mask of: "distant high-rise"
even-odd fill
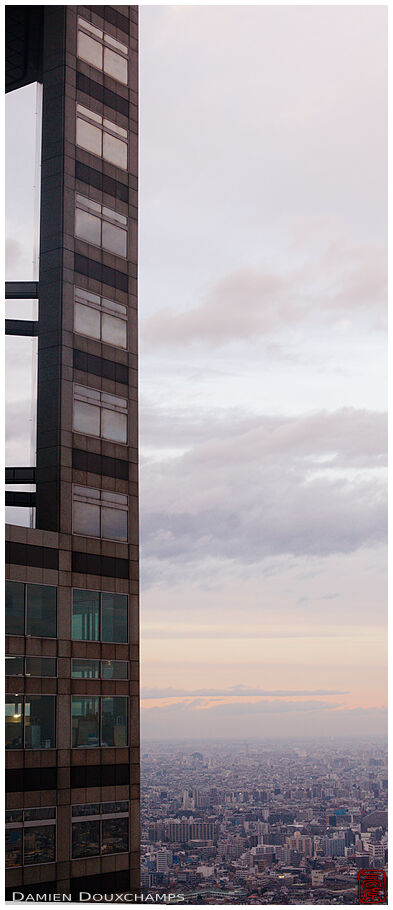
[[[36,386],[20,393],[34,397],[36,431],[30,464],[16,460],[6,468],[6,505],[11,519],[6,528],[6,894],[71,894],[78,901],[80,891],[99,893],[134,891],[139,888],[139,675],[137,333],[138,95],[138,8],[134,6],[6,6],[6,91],[12,93],[34,82],[41,84],[39,267],[28,282],[16,271],[5,287],[9,314],[5,330],[15,343],[38,338],[38,377]],[[33,142],[27,142],[26,154],[34,154]]]

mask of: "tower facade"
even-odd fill
[[[38,301],[38,319],[7,319],[7,335],[38,338],[35,456],[30,464],[6,465],[6,506],[12,507],[13,523],[6,526],[6,895],[65,894],[125,892],[139,889],[139,696],[137,246],[138,186],[138,11],[136,6],[6,7],[6,89],[11,92],[36,81],[42,86],[42,112],[39,241],[39,267],[35,281],[7,281],[6,301]],[[30,520],[19,519],[28,510]]]

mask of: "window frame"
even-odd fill
[[[96,248],[104,250],[121,259],[127,260],[128,256],[128,231],[129,221],[128,217],[101,203],[99,203],[80,193],[75,192],[75,238]],[[100,224],[100,242],[96,243],[94,240],[90,240],[77,233],[77,211],[81,211],[99,220]],[[125,254],[115,251],[107,246],[103,246],[103,231],[105,223],[121,231],[125,236]]]
[[[129,86],[129,49],[126,45],[112,37],[109,33],[94,26],[82,17],[78,15],[77,24],[77,57],[92,66],[99,71],[104,73],[122,85]],[[83,56],[79,51],[79,32],[85,35],[98,44],[101,44],[102,50],[102,63],[101,67],[97,66]],[[105,67],[105,49],[109,50],[126,60],[127,66],[127,78],[125,82],[109,72]]]
[[[77,102],[76,105],[76,134],[78,127],[78,119],[94,127],[100,131],[100,137],[101,153],[99,154],[87,148],[76,140],[76,146],[98,157],[128,174],[129,148],[129,144],[128,131],[102,115],[92,111]],[[125,166],[116,163],[104,153],[104,137],[105,133],[111,136],[124,144],[126,153],[126,162]]]
[[[114,491],[105,490],[101,488],[90,487],[79,484],[72,484],[72,535],[96,539],[109,540],[126,543],[128,543],[129,498],[128,494],[121,494]],[[86,533],[76,530],[74,524],[74,502],[96,505],[99,507],[99,534],[90,533]],[[107,537],[102,534],[103,523],[102,512],[104,508],[116,511],[123,511],[127,514],[126,537]],[[119,502],[111,504],[109,499],[105,499],[105,495],[123,497],[127,502],[123,504]],[[89,497],[87,491],[93,490],[101,494],[96,497]],[[86,490],[86,493],[77,493],[76,490]]]
[[[84,658],[71,658],[71,679],[87,679],[117,681],[121,680],[124,681],[129,681],[129,661],[127,660],[116,659]],[[100,674],[96,677],[79,677],[73,675],[73,665],[74,661],[78,661],[80,663],[84,663],[88,664],[93,661],[99,664],[98,670]],[[126,664],[127,674],[125,677],[107,677],[103,676],[103,670],[102,665],[107,662]]]
[[[47,693],[16,693],[5,692],[5,699],[9,698],[20,699],[22,704],[22,742],[21,746],[5,748],[5,752],[20,752],[49,751],[57,750],[57,694]],[[25,711],[26,705],[26,699],[30,700],[32,698],[50,698],[53,700],[54,712],[54,728],[53,745],[49,746],[31,747],[26,745],[26,715]]]
[[[108,298],[85,289],[74,286],[74,332],[85,337],[93,338],[104,344],[108,344],[121,350],[128,350],[128,315],[127,308],[124,304],[120,304],[116,301],[112,301]],[[97,311],[99,315],[100,325],[100,333],[98,339],[96,335],[89,335],[75,328],[76,318],[76,306],[80,306]],[[118,345],[103,338],[103,320],[104,316],[109,316],[117,319],[126,325],[126,341],[125,345]],[[124,309],[124,314],[117,309],[118,308]],[[87,294],[92,298],[96,298],[96,300],[88,299]]]
[[[127,810],[123,812],[102,812],[102,807],[108,804],[108,801],[102,803],[86,804],[91,805],[99,806],[100,810],[99,813],[90,816],[82,815],[73,816],[73,810],[84,804],[72,804],[70,807],[70,860],[74,861],[72,849],[72,829],[74,824],[95,821],[99,821],[99,852],[95,856],[108,856],[123,855],[130,852],[130,800],[113,800],[109,802],[123,802],[127,803]],[[106,820],[116,819],[119,818],[128,818],[128,850],[117,853],[102,853],[102,822]],[[84,859],[82,856],[76,859]],[[87,860],[89,857],[85,857]]]
[[[88,588],[85,589],[77,587],[72,587],[71,591],[72,597],[71,636],[72,634],[72,624],[74,601],[74,592],[82,591],[87,592],[92,591],[92,593],[99,595],[99,639],[76,639],[72,637],[71,641],[93,641],[106,644],[122,644],[126,645],[129,644],[129,628],[130,624],[129,619],[129,594],[120,592],[95,590]],[[102,595],[105,594],[112,596],[120,596],[126,598],[126,641],[124,642],[102,640]]]
[[[129,710],[129,695],[115,695],[99,694],[89,695],[85,693],[81,694],[76,693],[72,693],[70,709],[71,713],[71,750],[92,749],[105,749],[110,748],[114,749],[121,748],[129,748],[130,733]],[[74,746],[72,743],[72,731],[73,733],[72,722],[73,716],[72,711],[74,699],[85,699],[98,699],[98,723],[99,743],[92,745],[79,745]],[[102,699],[114,699],[116,698],[126,699],[126,712],[125,714],[127,722],[126,729],[126,743],[120,746],[114,745],[108,745],[103,742],[102,730],[103,724],[103,720]],[[113,802],[118,800],[111,800]]]
[[[6,579],[6,583],[15,584],[24,584],[24,630],[20,633],[8,632],[5,630],[6,635],[30,638],[47,638],[51,641],[56,641],[58,624],[57,620],[58,604],[58,595],[57,593],[58,585],[38,584],[27,582],[22,582],[11,579]],[[56,632],[54,636],[42,635],[33,635],[27,632],[27,590],[28,586],[54,588],[56,591],[56,620],[55,624],[56,628]]]
[[[129,430],[128,425],[128,418],[129,414],[128,399],[120,396],[74,382],[73,385],[73,432],[81,434],[85,436],[104,439],[117,445],[128,445]],[[75,410],[74,406],[76,401],[99,408],[99,431],[97,435],[75,428]],[[103,435],[103,410],[112,411],[126,417],[126,437],[125,441],[120,441],[109,436]],[[105,395],[111,399],[117,399],[118,402],[125,402],[124,406],[116,403],[117,402],[105,401]]]
[[[5,657],[5,666],[7,666],[7,659],[20,658],[23,663],[23,668],[21,673],[15,674],[6,672],[5,676],[16,676],[21,677],[25,676],[29,678],[41,678],[52,679],[57,678],[57,657],[49,657],[46,655],[21,655],[7,654]],[[51,675],[28,673],[26,669],[27,661],[32,659],[45,660],[50,660],[55,662],[55,673]]]
[[[17,865],[8,866],[5,864],[5,869],[11,869],[24,867],[34,864],[25,864],[24,860],[25,856],[24,839],[24,831],[36,827],[55,827],[55,859],[40,863],[38,865],[49,865],[57,861],[57,806],[49,806],[47,807],[38,807],[42,809],[54,811],[54,816],[51,820],[50,818],[38,819],[31,821],[24,821],[25,812],[31,811],[27,808],[21,809],[22,815],[22,820],[17,822],[9,822],[5,821],[5,830],[20,830],[22,833],[22,845],[21,849],[22,857],[22,863]]]

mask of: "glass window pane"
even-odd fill
[[[39,864],[54,862],[56,858],[56,825],[46,825],[29,828],[24,828],[24,865]]]
[[[128,743],[127,696],[117,696],[115,697],[102,697],[102,746],[126,746]]]
[[[126,643],[128,639],[128,596],[124,594],[115,594],[103,592],[101,596],[102,600],[102,617],[101,621],[102,627],[102,641],[113,642]]]
[[[55,748],[55,696],[47,695],[25,695],[25,749],[32,749]]]
[[[102,340],[108,343],[125,349],[127,346],[127,325],[126,321],[103,313],[102,318]]]
[[[76,127],[76,143],[77,145],[94,154],[101,157],[102,153],[102,130],[99,128],[78,117],[77,116]]]
[[[128,82],[128,63],[126,59],[108,48],[104,48],[104,72],[126,85]]]
[[[73,590],[73,597],[72,639],[76,640],[86,640],[99,641],[99,593],[94,591],[82,590]]]
[[[72,858],[75,859],[83,857],[94,856],[99,855],[100,849],[100,822],[98,821],[91,821],[77,822],[72,824]]]
[[[28,584],[27,591],[26,634],[34,636],[56,638],[56,618],[57,589],[51,586]]]
[[[8,868],[22,865],[22,828],[18,829],[6,829],[5,836],[5,862],[6,868]]]
[[[22,822],[23,820],[23,810],[19,809],[12,809],[10,810],[6,810],[5,815],[5,823]]]
[[[101,222],[98,217],[77,207],[75,215],[75,235],[89,243],[100,246],[101,244]]]
[[[99,724],[98,701],[98,697],[90,697],[72,696],[72,748],[79,748],[95,747],[99,746]]]
[[[100,436],[100,408],[97,406],[77,400],[74,400],[74,431],[89,435]]]
[[[93,66],[99,69],[102,69],[102,45],[82,32],[78,30],[77,55]]]
[[[113,440],[122,443],[127,443],[127,415],[118,413],[116,411],[103,408],[102,411],[102,426],[101,435],[105,438]]]
[[[101,675],[103,679],[128,679],[128,661],[108,660],[103,660],[101,663]]]
[[[120,139],[105,131],[103,137],[103,157],[115,165],[127,171],[127,144]]]
[[[102,854],[110,854],[128,852],[128,839],[129,818],[102,819]]]
[[[46,807],[44,808],[40,808],[24,809],[24,822],[32,821],[54,819],[56,818],[56,807]]]
[[[112,540],[120,540],[127,541],[128,537],[128,511],[103,506],[101,510],[101,537]]]
[[[25,587],[23,583],[17,582],[6,581],[5,586],[5,633],[12,635],[24,635],[24,593]]]
[[[127,249],[127,234],[124,230],[109,222],[103,221],[102,226],[102,247],[107,250],[121,257],[126,257]]]
[[[26,657],[25,662],[25,670],[26,676],[41,677],[49,677],[53,678],[57,676],[57,662],[56,658],[40,657]]]
[[[77,805],[72,807],[72,817],[90,816],[95,815],[100,815],[100,804],[85,804],[83,805]]]
[[[5,749],[19,749],[23,747],[23,696],[19,696],[5,695]]]
[[[100,507],[96,505],[74,501],[73,506],[73,531],[76,533],[83,534],[87,536],[91,536],[100,537]]]
[[[99,660],[94,660],[74,659],[72,662],[72,678],[89,679],[99,679]]]
[[[5,656],[5,676],[14,676],[23,675],[24,669],[24,660],[23,656]]]
[[[100,340],[100,312],[96,309],[81,304],[77,302],[75,303],[74,326],[75,332]]]
[[[115,802],[106,802],[101,804],[101,814],[103,815],[107,814],[122,813],[128,812],[129,808],[129,804],[128,801],[117,801]]]

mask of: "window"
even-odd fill
[[[119,747],[128,745],[128,696],[122,696],[109,697],[105,696],[72,696],[72,748],[87,748],[105,746]]]
[[[94,67],[104,72],[124,85],[128,85],[128,50],[127,46],[116,40],[109,34],[95,27],[82,18],[78,16],[78,30],[77,53],[79,57]]]
[[[111,440],[120,443],[127,443],[127,429],[128,403],[127,399],[91,388],[74,384],[74,408],[73,425],[74,431]]]
[[[76,144],[88,151],[108,161],[124,170],[128,169],[128,135],[127,130],[123,129],[104,117],[90,110],[77,103],[76,130]]]
[[[91,337],[111,345],[125,349],[127,348],[127,307],[93,293],[79,288],[75,288],[74,327],[75,332]]]
[[[6,749],[46,749],[55,747],[56,706],[55,695],[5,695],[6,708],[5,713],[5,735]]]
[[[90,856],[104,855],[128,852],[129,848],[129,804],[126,800],[120,802],[106,803],[72,807],[72,859]]]
[[[15,810],[6,811],[6,868],[24,865],[41,864],[55,862],[56,858],[56,807],[35,809]]]
[[[128,679],[128,662],[119,660],[105,660],[101,661],[92,659],[72,659],[72,677],[83,679]]]
[[[23,675],[37,677],[57,677],[57,658],[39,657],[6,656],[6,675],[13,676]]]
[[[44,585],[26,584],[19,582],[7,581],[5,587],[5,633],[11,635],[26,635],[39,637],[56,638],[57,618],[57,591],[56,587]]]
[[[114,594],[110,593],[75,589],[73,593],[73,605],[72,636],[74,640],[84,640],[127,643],[128,639],[128,596],[124,594]],[[110,678],[106,676],[102,678]]]
[[[128,517],[128,495],[108,491],[73,485],[73,532],[82,535],[101,538],[126,541],[128,537],[127,523]]]
[[[127,217],[115,212],[111,209],[84,196],[76,194],[75,231],[75,235],[85,241],[113,253],[118,256],[126,258],[127,254],[127,227],[128,221]]]

